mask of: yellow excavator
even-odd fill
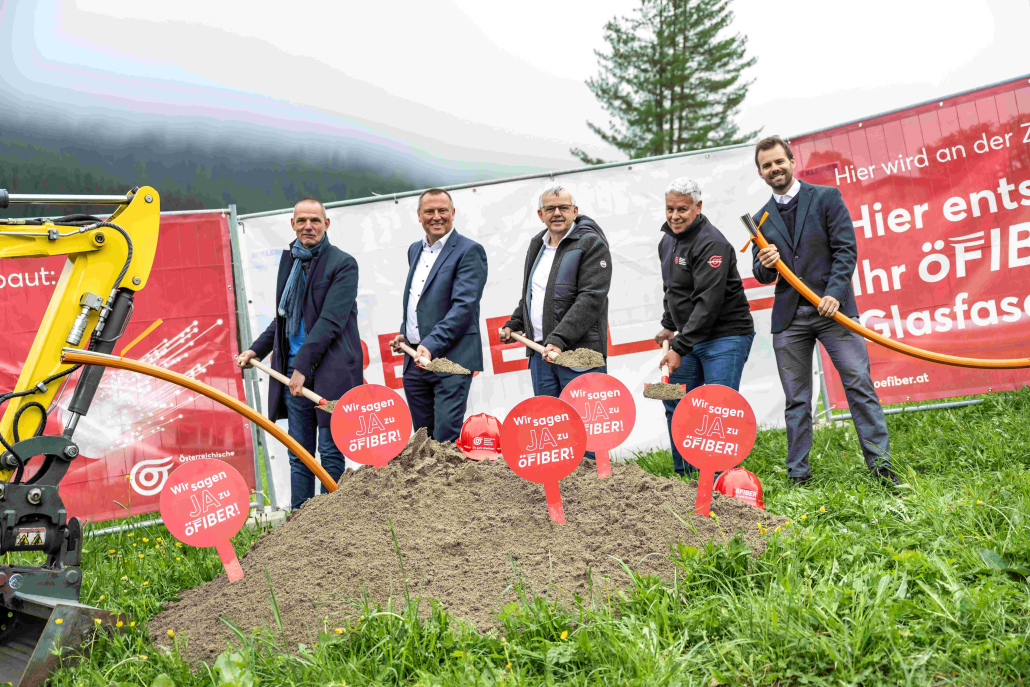
[[[135,293],[145,287],[154,261],[159,231],[160,201],[156,190],[145,186],[121,195],[18,195],[0,189],[0,210],[15,204],[108,206],[108,218],[78,214],[43,220],[0,220],[0,258],[68,256],[14,391],[0,390],[0,405],[6,404],[0,427],[0,553],[38,552],[42,565],[11,564],[9,555],[0,566],[0,683],[32,687],[42,685],[67,652],[76,650],[100,628],[114,627],[123,616],[80,604],[82,527],[77,517],[69,517],[58,491],[60,481],[80,451],[73,438],[79,419],[87,413],[105,368],[98,365],[72,365],[62,362],[62,348],[111,354],[131,315]],[[80,374],[66,409],[71,413],[61,436],[44,436],[46,421],[57,393],[76,371]]]

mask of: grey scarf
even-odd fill
[[[304,246],[299,239],[294,242],[291,249],[291,254],[294,260],[289,276],[283,290],[278,308],[278,315],[286,319],[286,333],[288,337],[296,335],[302,325],[303,297],[306,285],[306,275],[304,266],[319,254],[326,241],[326,235],[323,236],[319,243],[309,249]]]

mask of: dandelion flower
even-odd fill
[[[181,548],[182,546],[181,542],[176,542],[176,544],[175,544],[177,548]]]
[[[100,618],[95,618],[94,621],[96,625],[100,625],[102,621],[101,620]]]
[[[130,621],[129,625],[130,627],[134,627],[136,623],[134,622],[136,621]]]
[[[177,556],[175,560],[177,561],[181,560],[181,557]]]
[[[981,500],[977,500],[976,503],[976,505],[985,505],[985,503]]]
[[[149,585],[149,581],[144,581],[143,584],[143,586],[147,586]]]
[[[120,620],[116,622],[116,627],[119,628],[123,627],[124,623]]]
[[[127,537],[133,537],[134,535],[135,534],[131,532],[127,534]]]
[[[158,543],[162,542],[162,538],[161,537],[157,537],[156,540]]]
[[[819,510],[819,512],[826,512],[825,506],[821,506]]]
[[[335,628],[334,632],[338,635],[342,635],[343,633],[343,629],[341,628]]]
[[[145,537],[141,540],[145,543],[149,542],[149,539]]]
[[[512,666],[513,665],[509,662],[506,667],[506,669],[511,670]]]
[[[777,526],[774,531],[775,532],[777,533],[781,531],[781,526]]]
[[[55,624],[59,625],[62,624],[63,624],[63,619],[59,619],[61,618],[55,620]]]
[[[174,639],[175,635],[175,634],[174,630],[170,629],[167,632],[167,634],[170,639]]]
[[[807,518],[807,514],[801,514],[803,515],[799,518],[802,520],[806,520]]]
[[[113,554],[117,552],[116,551],[115,549],[109,549],[109,554]]]
[[[104,600],[106,597],[106,595],[101,595],[99,598],[100,601]]]
[[[139,554],[139,558],[144,558],[144,554],[140,553],[142,554]]]
[[[119,579],[121,579],[121,581],[127,581],[127,576],[123,576]]]
[[[568,637],[568,631],[566,630],[567,631],[563,631],[560,637],[563,641],[564,640]]]

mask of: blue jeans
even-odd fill
[[[319,429],[317,413],[324,412],[316,409],[313,402],[302,396],[292,396],[288,388],[283,391],[287,410],[288,434],[311,454],[315,454],[317,434],[317,447],[321,464],[334,480],[338,480],[345,470],[345,458],[334,443],[329,426]],[[291,486],[291,509],[297,509],[314,495],[314,474],[293,452],[289,451]],[[291,377],[294,371],[292,356],[289,360],[286,376]],[[323,484],[321,493],[327,493]]]
[[[529,364],[534,392],[534,396],[544,396],[559,397],[561,393],[570,382],[583,374],[594,373],[606,373],[606,366],[586,369],[572,368],[545,362],[541,356],[533,352],[530,357]],[[595,453],[588,451],[583,456],[589,460],[595,460]]]
[[[684,384],[687,393],[704,384],[719,384],[739,391],[741,376],[753,342],[755,333],[745,335],[727,336],[703,342],[695,346],[690,354],[682,358],[682,363],[670,376],[670,384]],[[683,460],[672,437],[672,420],[674,412],[679,401],[663,401],[665,407],[675,472],[679,475],[692,475],[697,473],[696,469]]]

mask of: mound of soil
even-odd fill
[[[616,559],[641,572],[673,578],[669,543],[679,540],[696,545],[740,533],[757,555],[765,546],[757,525],[774,526],[785,520],[716,493],[711,504],[718,520],[693,515],[697,484],[653,476],[633,464],[613,464],[611,478],[597,479],[595,464],[586,460],[560,484],[567,523],[559,526],[548,518],[543,486],[519,479],[502,461],[470,462],[452,443],[438,444],[419,429],[403,453],[379,471],[366,467],[343,474],[336,493],[317,496],[291,515],[287,523],[263,535],[241,561],[246,578],[231,585],[224,574],[206,584],[186,591],[148,624],[155,643],[167,642],[167,629],[188,638],[189,660],[209,660],[225,649],[229,632],[221,617],[247,630],[275,626],[266,571],[270,576],[289,642],[313,642],[321,631],[342,625],[345,618],[356,613],[353,601],[365,593],[384,605],[390,596],[403,600],[405,582],[391,530],[395,533],[411,595],[437,600],[454,615],[484,630],[497,624],[495,611],[518,598],[511,585],[523,584],[534,592],[570,602],[573,592],[588,597],[592,575],[595,596],[630,582]],[[673,511],[698,532],[682,524]]]

